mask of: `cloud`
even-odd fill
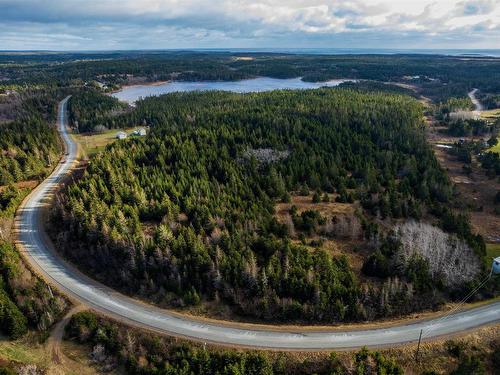
[[[474,0],[472,1],[464,1],[459,3],[457,7],[460,9],[462,14],[466,16],[476,15],[487,14],[491,12],[495,9],[495,3],[499,3],[491,0]]]
[[[0,0],[0,49],[101,49],[208,47],[386,47],[459,47],[500,48],[500,0],[470,0],[464,1],[440,0],[402,1],[378,0],[139,0]],[[372,40],[377,40],[380,45],[372,46]]]

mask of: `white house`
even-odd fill
[[[127,134],[125,132],[121,131],[117,133],[116,134],[116,138],[122,140],[127,138]]]
[[[145,128],[139,128],[141,129],[137,129],[132,132],[132,135],[141,136],[145,136],[146,134],[147,133]]]

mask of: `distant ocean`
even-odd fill
[[[323,55],[362,54],[382,54],[386,55],[399,54],[439,55],[473,57],[481,56],[486,57],[500,57],[500,49],[402,49],[380,48],[223,48],[219,49],[215,48],[208,48],[206,49],[191,49],[194,51],[213,51],[239,53],[251,52],[258,53],[274,53],[305,54]]]
[[[500,58],[500,49],[407,49],[385,48],[174,48],[170,49],[120,50],[68,50],[64,51],[34,50],[18,51],[0,50],[0,55],[5,55],[56,54],[66,54],[70,53],[77,54],[123,54],[127,53],[136,54],[154,54],[164,52],[218,52],[241,53],[274,53],[297,54],[322,55],[376,55],[374,54],[385,55],[403,54],[414,55],[436,55],[451,56],[474,57],[491,57]]]

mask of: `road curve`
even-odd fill
[[[478,116],[480,115],[480,112],[484,110],[484,107],[477,97],[475,95],[478,90],[479,89],[474,89],[468,93],[468,95],[472,102],[475,108],[473,111],[474,114]]]
[[[131,324],[167,334],[226,345],[289,350],[314,350],[355,348],[363,346],[390,346],[417,340],[422,328],[427,338],[451,334],[500,321],[500,302],[494,303],[455,314],[448,318],[423,321],[384,328],[351,330],[347,331],[331,330],[304,330],[288,331],[229,325],[222,323],[201,321],[154,307],[127,297],[87,277],[52,252],[51,247],[43,230],[42,206],[48,201],[61,180],[77,159],[77,146],[67,133],[66,124],[66,98],[61,103],[58,116],[58,128],[67,148],[67,155],[51,175],[30,194],[18,212],[16,223],[16,229],[18,244],[28,262],[47,280],[71,297],[76,299],[96,310]]]

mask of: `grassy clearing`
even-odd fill
[[[489,151],[499,153],[500,155],[500,139],[498,139],[498,141],[497,145],[494,146],[489,149]]]
[[[481,118],[489,120],[493,120],[499,117],[500,117],[500,109],[494,109],[492,110],[486,110],[481,112]]]
[[[46,344],[38,344],[35,336],[30,334],[18,340],[10,340],[3,336],[0,336],[0,363],[2,361],[17,365],[34,364],[41,369],[44,369],[46,374],[87,375],[93,375],[100,374],[97,367],[92,364],[88,356],[89,348],[85,346],[66,341],[61,342],[61,350],[65,356],[65,360],[56,363],[52,359],[52,355]],[[112,371],[108,374],[116,374],[116,371]]]
[[[491,258],[499,257],[500,255],[500,244],[496,243],[498,244],[487,244],[486,247],[487,256],[488,260],[491,260]]]
[[[49,363],[47,353],[43,346],[32,342],[29,337],[13,341],[9,340],[2,336],[0,339],[0,358],[17,363],[28,364],[35,364],[42,367],[47,367]]]
[[[123,131],[129,134],[133,131],[140,128],[136,127],[131,128],[121,129],[112,129],[102,133],[95,133],[73,134],[76,141],[80,144],[84,154],[84,156],[90,158],[94,156],[98,153],[104,150],[107,145],[117,140],[116,135],[119,131]]]
[[[297,213],[299,214],[307,210],[316,210],[323,216],[328,216],[328,217],[341,214],[353,214],[355,210],[354,204],[350,203],[339,203],[335,201],[336,194],[328,194],[329,198],[329,202],[325,202],[313,203],[312,194],[304,196],[297,195],[291,196],[291,203],[278,203],[275,208],[277,217],[282,223],[293,205],[297,208]]]

